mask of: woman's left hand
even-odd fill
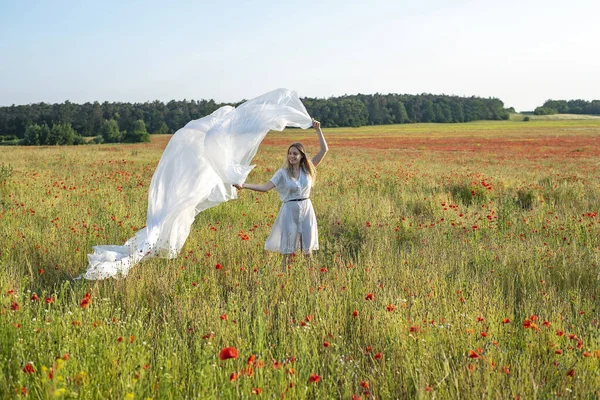
[[[312,121],[312,127],[317,131],[319,131],[321,129],[320,126],[320,122],[313,118]]]

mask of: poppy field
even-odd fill
[[[0,398],[338,398],[345,399],[432,398],[600,398],[600,120],[480,122],[463,124],[419,124],[323,129],[330,150],[320,166],[311,197],[318,219],[320,248],[310,260],[298,254],[284,271],[280,255],[262,251],[280,206],[278,193],[239,192],[239,198],[199,214],[178,259],[152,259],[134,267],[126,278],[97,281],[73,280],[84,271],[94,244],[122,244],[145,224],[148,186],[169,136],[154,136],[148,144],[2,148],[0,155]],[[265,183],[283,163],[288,144],[301,140],[311,155],[319,149],[315,132],[291,129],[266,135],[247,183]]]

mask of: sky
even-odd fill
[[[596,0],[419,0],[318,0],[195,1],[61,0],[0,0],[0,107],[15,104],[109,101],[133,102],[213,99],[218,102],[233,102],[251,98],[280,87],[296,90],[301,97],[327,97],[362,93],[441,94],[498,98],[518,111],[531,111],[548,99],[600,99],[600,1]]]

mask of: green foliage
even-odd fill
[[[523,116],[523,121],[526,122],[530,121],[530,117],[529,116],[525,116],[524,118]]]
[[[135,121],[131,129],[127,131],[122,140],[127,143],[148,142],[150,141],[150,137],[146,129],[144,121],[140,119],[140,120]]]
[[[46,125],[41,126],[37,124],[31,124],[26,127],[24,138],[25,145],[36,145],[45,144],[49,131],[48,126]]]
[[[101,126],[100,131],[100,136],[103,140],[104,143],[116,143],[121,141],[122,135],[119,129],[118,122],[114,119],[104,120]]]
[[[538,107],[534,110],[534,114],[537,115],[553,115],[558,113],[558,111],[556,109],[543,106],[545,107]]]
[[[530,189],[519,189],[517,192],[517,196],[516,203],[521,209],[526,210],[530,210],[534,208],[535,203],[537,199],[537,194],[534,190]]]
[[[9,164],[0,163],[0,183],[1,185],[5,185],[10,178],[12,177],[13,173],[13,167]]]
[[[50,145],[78,145],[84,143],[84,139],[75,132],[70,123],[65,123],[61,123],[53,124],[47,136],[46,142],[42,144]]]
[[[85,142],[83,138],[76,133],[69,123],[57,123],[49,127],[45,124],[41,126],[36,124],[29,124],[25,130],[25,136],[23,142],[26,145],[77,145],[82,144]]]

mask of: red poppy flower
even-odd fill
[[[380,353],[376,353],[374,358],[377,360],[379,360],[383,358],[383,353],[379,352]]]
[[[575,375],[575,371],[574,369],[570,369],[566,374],[566,376],[574,377]]]
[[[372,293],[368,293],[365,298],[365,300],[374,300],[374,295]]]
[[[238,374],[234,372],[232,373],[231,373],[229,378],[230,380],[230,382],[234,382],[238,378]]]
[[[217,270],[220,270],[224,267],[219,263],[218,262],[215,266],[216,271]]]
[[[467,357],[474,359],[478,359],[482,357],[474,351],[472,350],[469,351],[469,356]]]
[[[31,301],[35,301],[39,300],[39,298],[37,294],[35,293],[33,293],[31,297]]]
[[[254,363],[256,359],[256,355],[252,354],[252,355],[248,357],[247,362],[248,366],[249,365]]]
[[[251,393],[255,395],[260,395],[262,392],[262,388],[258,387],[259,388],[252,388]]]
[[[86,293],[83,299],[81,300],[80,305],[81,308],[87,308],[88,306],[91,302],[91,297],[90,293]]]
[[[321,379],[321,377],[319,375],[315,374],[311,374],[308,381],[310,382],[308,383],[316,383],[320,381]]]
[[[329,347],[330,345],[330,343],[326,341],[323,343],[324,348],[325,347]]]
[[[395,307],[393,304],[389,304],[391,305],[386,306],[386,310],[387,312],[391,312],[395,311],[396,308]]]
[[[17,302],[12,302],[12,303],[10,307],[10,308],[12,311],[16,311],[19,310],[19,306]]]
[[[220,360],[234,359],[238,357],[238,351],[236,348],[232,347],[227,347],[222,349],[219,355]]]
[[[508,318],[505,318],[502,322],[502,324],[506,324],[511,322],[512,321]]]
[[[352,317],[356,318],[357,316],[358,318],[359,313],[356,309],[354,312],[353,310]]]
[[[30,362],[23,367],[22,371],[25,373],[29,374],[33,374],[35,371],[35,369],[32,363]]]
[[[366,389],[369,389],[369,382],[367,381],[361,381],[360,384],[360,386]]]

